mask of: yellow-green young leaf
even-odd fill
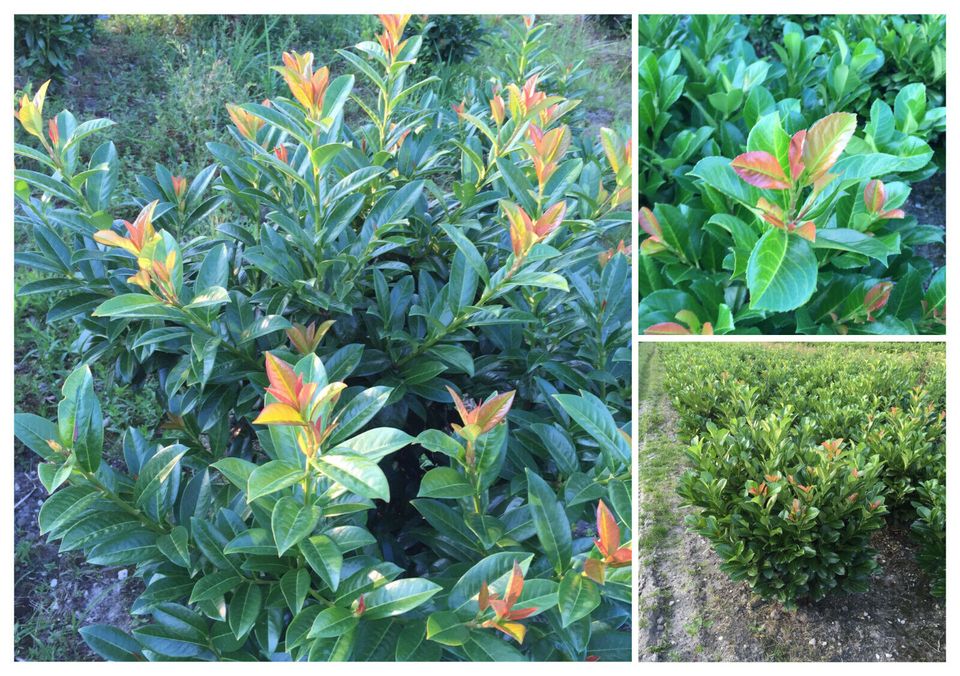
[[[590,580],[582,576],[579,572],[570,570],[566,573],[560,583],[558,594],[558,605],[560,612],[562,625],[564,629],[574,622],[590,614],[600,603],[601,599],[598,586]]]
[[[786,311],[802,306],[810,297],[816,288],[818,269],[817,259],[808,241],[778,228],[770,228],[754,247],[747,265],[747,284],[750,291],[750,307],[757,310]]]
[[[829,115],[814,123],[807,132],[802,155],[804,167],[804,181],[807,185],[811,184],[821,177],[830,169],[840,156],[856,130],[857,124],[857,118],[855,114],[838,112]]]
[[[456,613],[449,611],[440,611],[431,614],[427,619],[426,634],[427,639],[444,645],[455,646],[463,645],[470,638],[470,630],[459,618]]]

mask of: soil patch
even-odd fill
[[[47,492],[38,480],[34,460],[28,469],[15,471],[14,514],[16,537],[14,598],[16,660],[92,661],[101,659],[78,637],[77,630],[85,625],[102,623],[128,630],[135,624],[127,610],[143,590],[143,581],[133,576],[133,568],[105,568],[86,565],[80,552],[59,554],[57,543],[48,543],[39,532],[37,516]]]
[[[932,225],[945,229],[946,218],[945,172],[940,171],[929,179],[912,186],[912,190],[905,209],[908,213],[916,216],[920,225]],[[918,254],[930,260],[937,269],[945,264],[945,242],[936,244],[927,244],[918,246],[916,250]]]

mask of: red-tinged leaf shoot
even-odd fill
[[[777,159],[769,153],[764,151],[752,151],[740,155],[731,162],[731,166],[741,179],[752,186],[763,189],[787,190],[791,187],[790,179],[786,176],[782,167]]]

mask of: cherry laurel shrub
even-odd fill
[[[630,659],[631,523],[629,419],[630,383],[629,233],[630,157],[623,135],[604,128],[597,143],[563,121],[579,102],[547,94],[555,73],[527,56],[542,53],[547,27],[527,17],[507,58],[524,80],[502,80],[495,72],[476,99],[449,106],[433,95],[434,78],[408,82],[422,37],[403,35],[408,16],[383,15],[379,38],[339,52],[340,65],[367,81],[359,92],[350,73],[334,77],[309,54],[288,53],[278,67],[293,97],[230,106],[232,141],[207,145],[215,161],[190,182],[158,166],[155,178],[139,177],[143,195],[125,201],[116,194],[119,160],[109,140],[87,154],[86,139],[110,127],[109,120],[78,121],[67,111],[43,120],[44,88],[20,101],[19,120],[41,147],[15,146],[24,166],[16,171],[17,220],[33,234],[34,250],[17,254],[17,261],[50,274],[20,292],[56,294],[47,320],[77,322],[82,363],[65,382],[55,423],[26,412],[16,415],[16,437],[42,457],[38,472],[49,494],[39,514],[41,532],[98,566],[133,566],[145,589],[131,607],[132,630],[94,624],[79,630],[89,647],[107,659],[421,660]],[[118,376],[137,382],[155,376],[166,411],[157,411],[159,430],[126,429],[118,455],[111,446],[87,362],[114,360]],[[361,120],[347,124],[347,107]]]
[[[807,356],[790,347],[758,350],[754,345],[731,349],[659,347],[668,362],[682,359],[685,369],[670,370],[666,383],[680,417],[681,433],[691,442],[687,453],[694,466],[681,477],[679,492],[687,504],[698,509],[686,522],[711,542],[730,578],[747,581],[760,596],[776,598],[790,608],[803,601],[817,601],[836,589],[865,592],[878,565],[869,541],[874,532],[892,521],[911,526],[919,541],[918,563],[929,573],[933,595],[943,595],[945,518],[943,488],[945,480],[944,352],[913,355],[891,351],[859,355],[840,345],[830,348],[820,346]],[[926,387],[912,385],[926,380]]]
[[[638,330],[649,333],[941,334],[945,327],[945,268],[922,256],[923,247],[943,242],[944,228],[920,223],[907,206],[911,185],[938,172],[931,146],[945,130],[945,109],[929,99],[923,81],[880,80],[885,54],[872,38],[825,27],[822,35],[806,35],[799,25],[786,21],[781,39],[770,43],[760,58],[757,36],[736,16],[689,17],[650,16],[641,21],[639,138],[642,250],[638,263],[641,300]]]

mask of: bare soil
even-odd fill
[[[945,229],[946,220],[945,172],[940,171],[931,178],[913,186],[905,208],[908,213],[916,216],[920,225],[934,225]],[[946,243],[922,245],[917,248],[917,253],[931,261],[937,269],[945,264]]]
[[[16,468],[14,479],[14,522],[18,547],[15,556],[14,613],[16,638],[15,656],[16,660],[37,659],[84,661],[99,660],[76,633],[79,628],[90,624],[105,623],[129,630],[134,622],[126,610],[143,590],[142,580],[134,577],[132,568],[104,568],[84,565],[82,554],[75,552],[59,555],[57,543],[49,543],[40,535],[37,516],[46,493],[36,474],[35,461],[27,468]]]
[[[945,605],[928,594],[928,580],[915,561],[915,549],[908,530],[892,525],[877,534],[873,541],[881,568],[869,592],[862,594],[834,594],[820,602],[789,611],[777,602],[764,600],[753,594],[746,583],[732,581],[720,569],[720,560],[706,539],[685,529],[682,518],[693,510],[681,508],[675,489],[643,492],[645,461],[652,466],[664,460],[650,456],[676,444],[675,429],[676,414],[665,395],[650,403],[659,407],[662,425],[656,433],[657,443],[642,442],[640,453],[639,538],[643,542],[645,531],[659,526],[643,514],[670,512],[678,515],[663,536],[657,537],[654,550],[641,557],[639,577],[639,654],[641,661],[945,661]],[[687,467],[682,453],[671,453],[672,471],[667,476],[678,477]],[[641,414],[650,413],[648,403]],[[649,504],[656,499],[656,511]]]

